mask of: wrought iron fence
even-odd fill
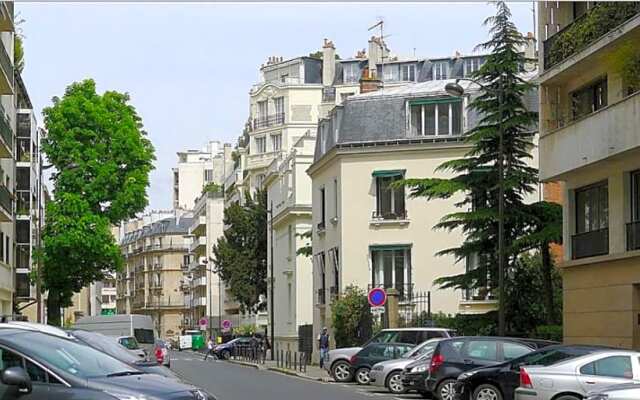
[[[270,115],[253,119],[253,129],[255,130],[284,124],[285,118],[285,113],[278,113]]]

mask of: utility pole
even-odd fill
[[[275,340],[275,336],[274,332],[275,326],[274,299],[274,287],[275,283],[274,270],[273,238],[273,237],[273,201],[270,202],[270,208],[266,211],[269,216],[270,240],[270,310],[271,330],[270,334],[271,338],[271,360],[274,361],[274,352],[273,350],[275,345],[274,340]]]

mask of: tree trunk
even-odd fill
[[[47,324],[61,327],[62,325],[60,307],[60,293],[54,290],[49,290],[47,300]]]
[[[543,294],[546,311],[546,324],[551,325],[555,323],[554,296],[552,277],[552,270],[553,266],[552,263],[549,243],[545,241],[542,245],[541,251],[542,261],[542,274]]]

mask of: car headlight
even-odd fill
[[[420,366],[413,367],[410,372],[413,373],[417,373],[424,372],[427,370],[427,366],[425,365],[418,365]]]
[[[377,371],[381,371],[383,370],[383,366],[379,365],[374,365],[372,369],[372,370]]]
[[[121,393],[117,392],[105,391],[107,394],[116,398],[119,400],[148,400],[148,399],[145,395],[139,394]]]
[[[195,400],[208,400],[208,395],[204,392],[202,390],[196,389],[197,390],[192,390],[192,394],[193,394]]]

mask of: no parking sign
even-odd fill
[[[372,288],[368,294],[368,301],[371,307],[382,307],[385,305],[387,298],[387,294],[383,288]]]

